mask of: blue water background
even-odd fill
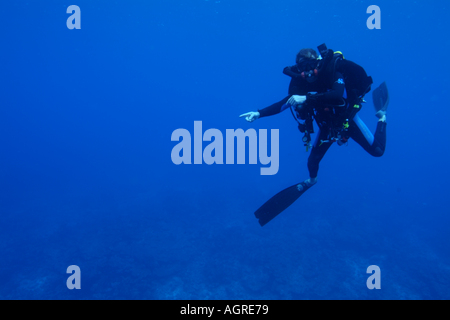
[[[450,8],[448,1],[287,1],[203,0],[99,1],[5,1],[0,8],[0,299],[450,299],[448,123],[449,48],[447,15]],[[289,78],[282,74],[283,67],[294,64],[296,54],[302,47],[315,47],[323,42],[365,68],[374,80],[374,87],[386,80],[391,94],[388,117],[386,154],[374,159],[352,140],[347,147],[332,146],[321,163],[318,184],[273,221],[261,229],[252,213],[275,193],[308,177],[307,158],[296,124],[288,112],[248,124],[238,115],[265,107],[286,97]],[[260,176],[260,165],[174,165],[171,160],[171,132],[182,127],[194,133],[194,121],[202,121],[203,129],[280,129],[280,168],[275,176]],[[368,30],[366,8],[373,3],[381,7],[381,30]],[[74,3],[81,8],[81,30],[68,30],[66,8]],[[381,268],[381,291],[366,288],[367,267],[374,264]],[[81,290],[67,290],[67,266],[78,265],[81,270]],[[373,132],[376,122],[370,93],[360,116]]]

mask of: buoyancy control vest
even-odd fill
[[[345,133],[349,127],[349,123],[361,109],[365,94],[370,91],[373,81],[372,77],[368,76],[363,67],[351,61],[344,58],[342,52],[329,49],[323,44],[317,47],[323,59],[318,61],[317,74],[327,85],[330,89],[334,82],[336,72],[340,72],[344,76],[345,88],[347,94],[346,98],[345,109],[340,111],[338,117],[333,122],[336,126],[331,130],[341,137],[345,137]],[[310,130],[307,130],[303,140],[308,151],[309,143],[311,139],[308,131],[313,133],[312,126],[312,117],[316,112],[306,112],[307,120],[304,116],[299,118],[305,120],[305,124],[299,123],[299,128],[301,132],[305,132],[304,126],[310,127]],[[299,73],[296,73],[292,67],[286,67],[282,72],[292,78],[303,76]],[[321,117],[317,114],[315,116],[316,120]],[[307,141],[304,141],[308,133]],[[341,105],[338,109],[342,109]]]
[[[318,47],[323,60],[319,61],[319,76],[331,82],[329,84],[330,88],[334,80],[334,75],[336,71],[341,73],[344,78],[347,95],[346,99],[349,105],[360,104],[363,98],[371,89],[373,81],[372,77],[368,76],[363,67],[351,61],[344,58],[342,52],[338,51],[334,52],[330,49],[327,49],[325,43]]]

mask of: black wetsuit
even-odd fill
[[[269,116],[280,113],[283,105],[287,102],[292,95],[306,95],[307,99],[303,107],[312,106],[316,111],[315,119],[319,127],[319,131],[308,159],[308,168],[311,178],[317,177],[320,162],[330,146],[334,142],[332,138],[336,138],[334,135],[334,129],[340,114],[347,106],[347,102],[344,98],[345,88],[344,78],[341,73],[335,72],[333,82],[318,78],[314,83],[309,83],[304,79],[300,77],[293,77],[289,87],[289,95],[282,100],[267,107],[259,111],[261,117]],[[351,138],[364,148],[372,156],[379,157],[383,155],[386,143],[386,122],[378,122],[376,131],[374,136],[369,130],[357,114],[353,119],[348,119],[349,127],[345,134],[344,138]],[[318,94],[310,95],[306,94],[315,92]],[[344,123],[341,121],[340,126]]]

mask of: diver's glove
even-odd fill
[[[245,117],[245,120],[249,122],[252,122],[256,120],[260,117],[260,113],[258,112],[249,112],[241,115],[238,117]]]
[[[296,95],[292,95],[287,102],[289,104],[293,106],[299,106],[299,107],[306,101],[307,97],[305,96]]]

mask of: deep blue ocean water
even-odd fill
[[[16,0],[0,4],[0,242],[0,299],[450,299],[449,197],[448,100],[449,76],[448,1],[324,1],[168,0],[134,1],[32,1]],[[262,229],[252,213],[275,193],[308,177],[307,158],[297,127],[289,111],[248,124],[238,115],[263,108],[286,97],[289,78],[282,74],[283,67],[294,64],[298,50],[325,43],[332,49],[342,51],[345,57],[363,66],[374,79],[374,88],[386,80],[390,93],[386,151],[382,158],[373,158],[352,140],[347,147],[332,146],[321,163],[318,184]],[[260,165],[176,165],[171,161],[172,132],[180,127],[194,133],[194,121],[202,121],[204,131],[208,129],[280,129],[280,169],[275,176],[260,175]],[[375,4],[381,8],[381,29],[368,30],[366,7]],[[81,270],[81,290],[68,290],[66,268],[76,264]],[[381,271],[381,290],[366,288],[368,266],[377,264]],[[376,125],[371,93],[359,115],[373,132]],[[81,29],[67,29],[68,7],[75,4],[81,9]]]

